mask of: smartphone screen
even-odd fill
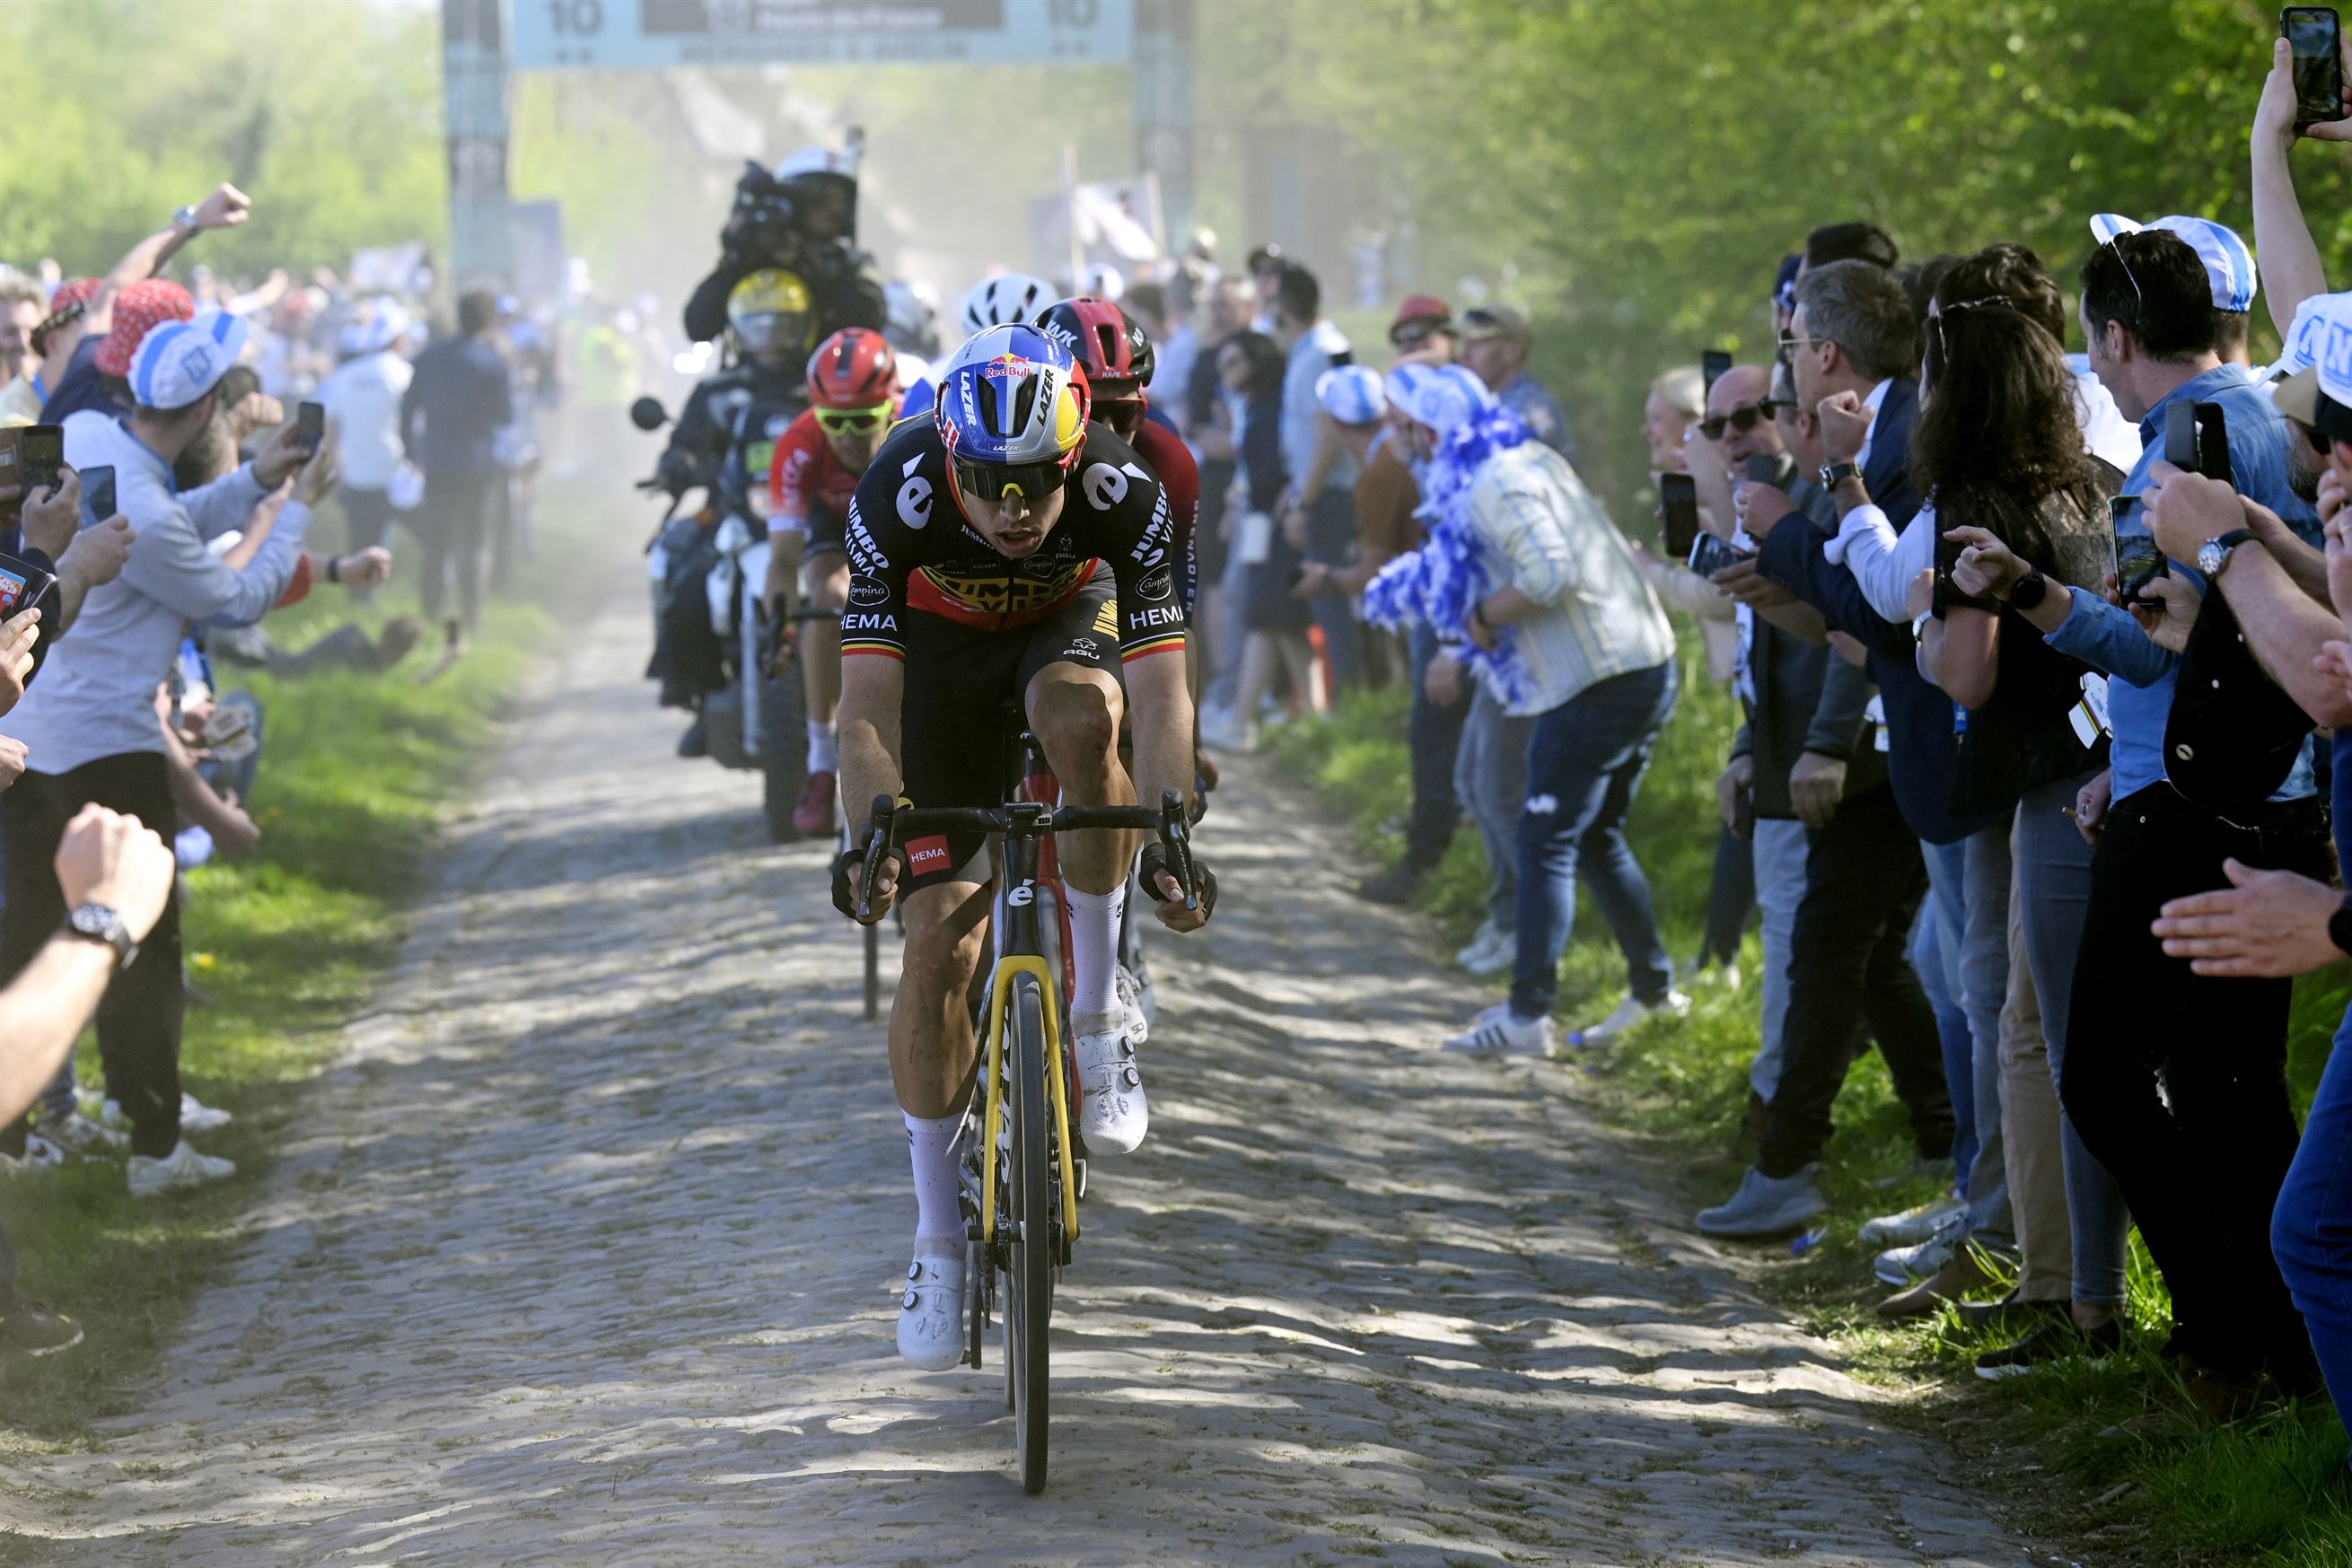
[[[1695,482],[1688,474],[1661,474],[1660,489],[1664,524],[1663,543],[1666,554],[1677,559],[1687,556],[1700,531]]]
[[[2151,535],[2143,528],[2126,529],[2125,521],[2137,503],[2136,497],[2116,497],[2109,501],[2114,525],[2115,575],[2119,596],[2126,605],[2133,601],[2150,580],[2168,575],[2168,563]]]
[[[2280,30],[2291,44],[2294,80],[2296,95],[2296,122],[2300,125],[2337,120],[2345,117],[2341,103],[2342,78],[2337,15],[2332,7],[2290,6],[2281,11]]]
[[[27,498],[37,492],[54,489],[61,483],[63,462],[62,426],[36,424],[24,428],[18,442],[19,481]]]
[[[0,555],[0,621],[39,601],[45,595],[55,580],[49,574],[28,563],[9,556]]]
[[[1687,564],[1691,570],[1702,576],[1711,576],[1717,571],[1753,557],[1736,549],[1726,541],[1711,534],[1703,534],[1697,538],[1689,554]]]
[[[1732,368],[1732,356],[1727,352],[1717,350],[1706,350],[1702,353],[1703,383],[1706,390],[1709,392],[1717,381]]]
[[[306,401],[299,403],[298,410],[298,439],[306,449],[315,452],[323,440],[325,412],[322,404],[315,402]]]
[[[96,465],[81,470],[81,527],[88,528],[101,523],[117,513],[115,471],[111,465]]]

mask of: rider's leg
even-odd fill
[[[803,621],[801,635],[802,668],[806,706],[809,748],[808,768],[813,772],[834,772],[837,766],[835,716],[840,696],[840,626],[837,616],[845,605],[849,577],[846,556],[837,550],[820,549],[803,566],[802,577],[808,608],[831,612],[833,617]]]
[[[1132,805],[1136,799],[1131,780],[1118,758],[1117,747],[1124,695],[1109,672],[1069,663],[1047,664],[1030,683],[1025,702],[1030,722],[1060,785],[1064,802],[1073,805]],[[1073,1014],[1082,1017],[1116,1009],[1115,971],[1118,931],[1127,878],[1138,845],[1133,832],[1097,831],[1066,835],[1056,841],[1062,877],[1068,892],[1072,927]]]
[[[961,1238],[955,1140],[977,1055],[966,993],[983,946],[990,903],[983,886],[961,880],[923,888],[908,895],[904,969],[889,1022],[889,1045],[893,1082],[908,1132],[910,1162],[918,1203],[917,1243],[941,1246]]]

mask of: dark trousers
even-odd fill
[[[2273,1249],[2305,1324],[2340,1418],[2352,1427],[2352,1010],[2338,1030],[2293,1165],[2276,1203],[2272,1228]]]
[[[1706,926],[1697,963],[1728,965],[1737,959],[1748,918],[1755,906],[1755,878],[1752,839],[1739,838],[1725,827],[1720,829],[1712,871]]]
[[[1470,703],[1466,692],[1449,707],[1430,702],[1423,690],[1424,674],[1438,645],[1434,632],[1424,624],[1415,624],[1410,637],[1409,677],[1412,686],[1407,732],[1413,798],[1406,834],[1405,862],[1418,870],[1433,869],[1443,858],[1463,813],[1453,787],[1456,757]]]
[[[1790,999],[1782,1030],[1784,1061],[1757,1164],[1768,1177],[1791,1176],[1820,1158],[1832,1131],[1832,1109],[1852,1061],[1858,1023],[1867,1021],[1910,1118],[1917,1153],[1939,1160],[1951,1151],[1955,1124],[1935,1018],[1906,953],[1911,923],[1927,890],[1927,875],[1918,841],[1903,821],[1891,789],[1881,786],[1843,801],[1828,826],[1811,835],[1806,891],[1794,919],[1789,969]]]
[[[2095,853],[2059,1083],[2062,1103],[2086,1149],[2114,1176],[2173,1297],[2176,1348],[2219,1370],[2239,1374],[2267,1365],[2308,1375],[2309,1344],[2270,1249],[2273,1211],[2299,1141],[2284,1077],[2291,980],[2198,977],[2186,960],[2167,957],[2148,927],[2166,900],[2227,886],[2222,860],[2310,872],[2323,841],[2316,800],[2247,812],[2263,827],[2239,827],[2183,800],[2162,782],[2115,803]]]
[[[1628,962],[1630,989],[1637,998],[1654,1005],[1672,991],[1673,967],[1657,932],[1649,887],[1623,834],[1624,822],[1658,734],[1674,707],[1677,685],[1676,666],[1671,658],[1657,666],[1605,679],[1537,717],[1528,746],[1525,806],[1518,824],[1517,949],[1509,1007],[1518,1019],[1548,1017],[1557,998],[1559,959],[1570,934],[1580,878],[1589,889]]]
[[[1308,601],[1312,622],[1322,632],[1332,698],[1356,689],[1363,681],[1361,628],[1354,617],[1351,595],[1320,594]],[[1308,507],[1307,560],[1343,567],[1353,560],[1357,538],[1351,490],[1344,486],[1328,486]]]
[[[165,760],[160,751],[104,758],[59,776],[26,771],[10,789],[4,819],[7,874],[5,910],[0,912],[0,986],[26,968],[63,922],[68,910],[52,864],[66,826],[84,805],[94,802],[138,818],[170,842],[176,830]],[[155,1157],[168,1155],[179,1141],[181,1092],[178,1071],[184,998],[177,891],[130,967],[114,977],[97,1010],[97,1033],[109,1091],[132,1123],[132,1153]],[[21,1153],[22,1124],[0,1137],[0,1150]]]
[[[504,483],[504,470],[427,472],[421,506],[407,518],[420,543],[420,599],[424,616],[432,625],[443,623],[450,579],[454,574],[459,615],[469,631],[478,627],[483,584],[484,553],[491,520],[490,508],[494,487]]]

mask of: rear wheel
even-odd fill
[[[1009,1023],[1013,1102],[1010,1203],[1014,1229],[1006,1248],[1007,1290],[1004,1306],[1008,1337],[1007,1369],[1022,1482],[1032,1494],[1042,1490],[1046,1479],[1050,1317],[1055,1221],[1052,1206],[1050,1099],[1045,1073],[1055,1069],[1046,1056],[1044,998],[1034,975],[1016,976]]]

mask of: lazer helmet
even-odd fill
[[[798,274],[776,268],[762,268],[747,275],[730,289],[727,307],[729,324],[746,354],[793,351],[804,345],[812,323],[811,294]]]
[[[1085,374],[1096,417],[1127,437],[1141,420],[1145,405],[1143,387],[1149,370],[1137,366],[1134,345],[1140,339],[1148,360],[1150,344],[1117,305],[1101,298],[1083,297],[1061,301],[1047,308],[1038,319],[1037,328],[1066,350]]]
[[[992,328],[970,340],[949,362],[940,379],[934,418],[960,487],[993,501],[1014,490],[1034,502],[1060,488],[1082,448],[1090,400],[1086,379],[1068,351],[1045,333],[1028,325]]]
[[[825,410],[867,410],[894,402],[898,392],[898,369],[893,350],[881,334],[866,329],[847,328],[829,336],[808,360],[805,383],[812,406]]]
[[[1033,320],[1053,297],[1051,287],[1039,278],[1024,274],[1009,272],[980,280],[964,298],[960,318],[966,335],[976,335],[992,327],[1024,324]]]

